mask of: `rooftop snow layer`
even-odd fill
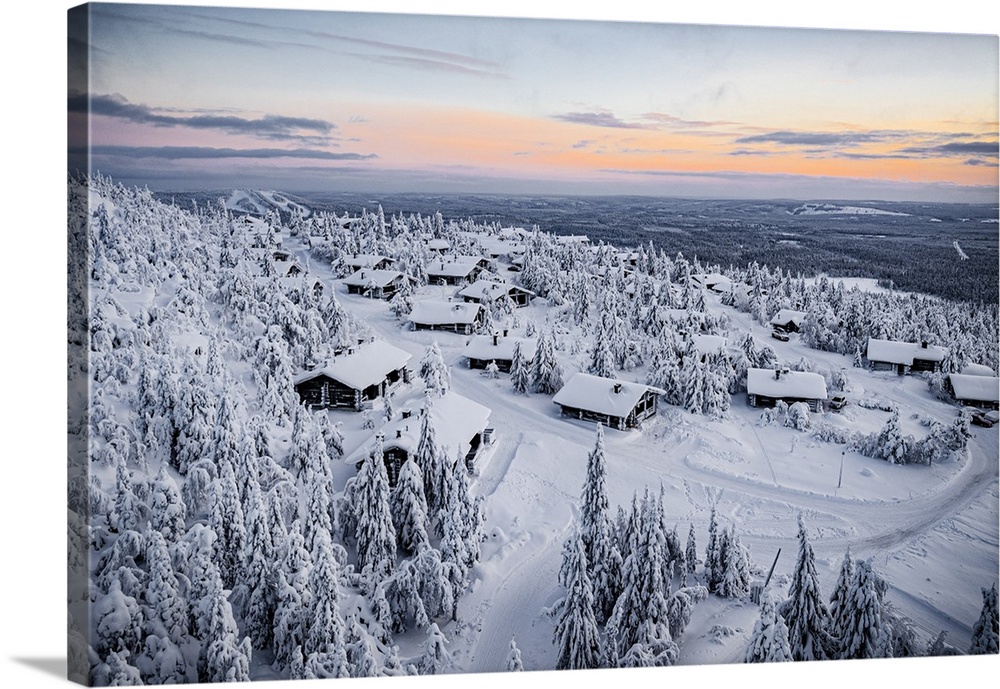
[[[426,300],[416,302],[409,316],[410,322],[427,325],[472,324],[475,320],[482,307],[478,303],[448,302]]]
[[[364,288],[372,285],[383,287],[391,283],[403,275],[401,272],[389,270],[377,270],[369,268],[363,268],[343,279],[344,284]]]
[[[958,374],[950,374],[950,380],[956,398],[960,400],[966,400],[988,402],[1000,402],[1000,377],[988,377],[980,375]]]
[[[426,265],[426,272],[430,276],[464,277],[478,268],[479,259],[464,257],[460,259],[433,260]]]
[[[925,348],[921,343],[913,343],[882,340],[870,338],[868,342],[867,351],[867,357],[870,361],[885,362],[899,364],[912,365],[915,358],[930,361],[942,361],[948,353],[948,348],[928,344]]]
[[[293,381],[296,385],[321,375],[326,376],[356,390],[362,390],[383,380],[389,372],[403,368],[412,357],[409,353],[381,340],[376,340],[361,345],[351,353],[336,357],[324,367],[311,370],[298,375]]]
[[[775,370],[769,369],[750,368],[747,372],[747,393],[773,398],[826,399],[827,393],[825,380],[821,374],[809,372],[789,371],[782,371],[778,377]]]
[[[647,391],[663,392],[657,388],[638,383],[629,382],[595,376],[580,372],[574,375],[552,399],[558,405],[626,418]],[[616,386],[620,386],[619,391],[615,391]]]
[[[780,309],[770,321],[770,324],[775,325],[783,325],[792,322],[797,326],[800,325],[806,314],[804,312],[787,309]]]
[[[446,448],[448,458],[454,458],[456,452],[461,451],[463,455],[468,451],[471,439],[486,428],[492,410],[450,390],[444,396],[430,398],[430,419],[439,447]],[[414,407],[408,407],[413,411],[408,418],[403,418],[402,410],[378,431],[384,436],[383,449],[398,448],[412,454],[418,447],[422,422],[422,411],[426,402],[426,398]],[[360,462],[374,452],[376,434],[375,433],[345,458],[345,462],[349,464]]]
[[[468,358],[485,361],[498,360],[512,360],[515,346],[520,342],[522,354],[527,360],[533,359],[537,346],[537,340],[533,338],[510,337],[486,335],[479,335],[472,337],[463,350],[462,355]]]

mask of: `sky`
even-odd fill
[[[998,91],[997,36],[991,35],[717,26],[652,22],[278,10],[261,8],[160,6],[92,4],[91,33],[70,44],[74,55],[89,56],[89,78],[69,87],[70,128],[83,127],[89,106],[92,166],[121,181],[161,190],[258,187],[286,190],[547,193],[636,193],[668,196],[923,199],[988,202],[996,199],[998,172]],[[70,166],[83,164],[85,147],[71,149]]]

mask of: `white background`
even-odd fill
[[[4,538],[0,540],[1,600],[0,684],[7,688],[64,686],[65,682],[65,282],[66,10],[76,3],[40,0],[8,4],[3,21],[3,148],[0,225],[5,247],[0,264],[3,293],[0,338],[3,348],[0,405],[3,432],[0,453]],[[990,0],[919,1],[847,0],[825,4],[776,0],[698,0],[683,7],[647,0],[616,0],[612,2],[532,0],[462,2],[455,0],[388,1],[311,0],[226,2],[189,0],[183,4],[262,6],[313,9],[594,19],[998,34],[998,10]],[[990,687],[1000,675],[1000,656],[970,658],[789,664],[783,667],[739,666],[580,673],[528,673],[516,679],[529,689],[557,684],[628,682],[642,688],[664,685],[712,687],[736,682],[747,687],[805,684],[820,687],[886,684],[915,687],[978,683]],[[469,676],[374,681],[340,680],[337,686],[465,686]],[[489,689],[506,685],[509,675],[484,675],[473,680]],[[255,683],[255,687],[288,689],[287,682]],[[179,4],[174,0],[160,0],[159,4]]]

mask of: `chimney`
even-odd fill
[[[411,417],[412,411],[408,408],[404,408],[401,413],[403,419],[407,419]]]
[[[397,439],[401,438],[402,433],[402,429],[397,429],[396,432],[396,437]]]
[[[776,369],[775,372],[775,378],[776,380],[780,380],[781,375],[781,371],[780,369]]]
[[[622,384],[620,383],[615,383],[613,389],[614,393],[616,394],[620,394],[622,389]]]
[[[503,331],[503,336],[506,338],[508,335],[508,331],[509,330],[505,329]]]
[[[921,343],[921,348],[923,349],[927,349],[928,347],[928,342],[925,340],[924,339]]]
[[[498,334],[494,333],[493,336],[493,346],[497,346],[499,337]]]

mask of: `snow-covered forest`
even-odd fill
[[[111,685],[319,678],[997,653],[997,428],[974,427],[950,380],[952,375],[998,376],[998,307],[889,290],[868,282],[787,273],[780,266],[705,266],[681,247],[617,246],[525,228],[431,215],[389,215],[378,208],[315,213],[298,203],[245,215],[219,200],[182,207],[100,176],[70,180],[71,251],[69,553],[70,672],[79,681]],[[327,383],[305,404],[305,389],[379,341],[394,346],[405,364],[385,375],[370,362],[346,365],[360,380],[343,406]],[[871,340],[934,345],[943,355],[928,372],[881,370],[868,355]],[[753,370],[790,381],[809,373],[827,392],[754,407]],[[576,375],[590,376],[590,399],[559,397]],[[797,313],[795,331],[773,339],[773,318],[783,310]],[[645,393],[622,413],[599,405],[604,394],[617,404],[625,389]],[[478,369],[469,350],[478,336],[491,357]],[[461,292],[483,281],[499,287],[475,299]],[[452,312],[452,321],[430,318],[431,303]],[[848,399],[841,411],[828,406],[835,394]]]

